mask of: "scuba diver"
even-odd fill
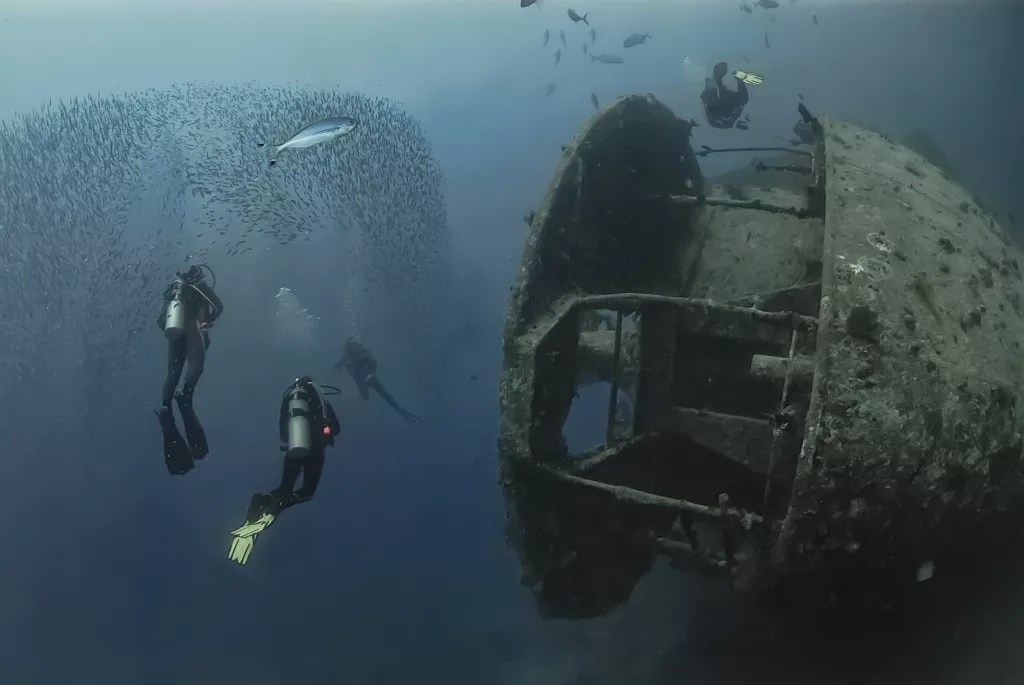
[[[337,370],[346,370],[356,384],[361,396],[364,401],[369,400],[369,391],[372,387],[403,419],[412,424],[418,423],[420,419],[399,405],[390,394],[382,385],[376,375],[377,362],[371,354],[356,337],[351,337],[346,341],[342,358],[333,366]]]
[[[726,87],[723,80],[728,71],[728,66],[724,61],[714,66],[713,78],[705,79],[705,87],[701,96],[707,121],[714,128],[725,129],[735,127],[741,130],[746,130],[748,122],[739,120],[749,99],[747,85],[760,85],[764,81],[760,75],[748,72],[736,71],[732,74],[737,82],[737,90],[733,91]]]
[[[326,447],[334,445],[334,437],[340,433],[340,424],[333,408],[325,396],[339,394],[340,390],[331,386],[320,386],[308,375],[295,380],[286,390],[281,402],[279,416],[279,436],[285,456],[280,484],[278,488],[268,493],[253,494],[243,525],[230,533],[234,538],[228,554],[229,559],[243,565],[247,562],[258,535],[271,525],[284,509],[312,499],[321,479],[325,459]],[[301,473],[303,478],[302,486],[298,490],[294,489]],[[324,393],[324,387],[333,392]]]
[[[204,367],[205,355],[210,343],[209,330],[223,313],[223,304],[210,285],[205,282],[202,267],[194,264],[186,273],[179,272],[164,292],[164,305],[156,321],[168,340],[167,373],[163,386],[160,409],[156,412],[162,428],[165,463],[170,474],[183,475],[193,468],[195,459],[202,459],[209,453],[205,433],[192,407],[192,397]],[[172,397],[176,400],[185,429],[185,441],[178,431],[171,406]],[[175,392],[187,360],[188,369],[180,392]],[[207,265],[201,265],[209,270],[215,285],[216,277]]]

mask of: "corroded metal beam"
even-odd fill
[[[695,152],[696,156],[702,157],[712,153],[729,152],[771,151],[780,151],[803,156],[812,157],[811,153],[805,151],[797,150],[787,147],[746,147],[742,148],[707,148],[703,150]]]
[[[721,206],[744,209],[750,209],[778,214],[785,214],[795,216],[799,218],[814,218],[821,217],[823,213],[800,207],[776,205],[759,199],[749,200],[738,200],[719,198],[711,198],[704,196],[676,195],[669,195],[668,198],[672,203],[682,205],[696,205]]]
[[[764,519],[760,515],[737,508],[704,505],[680,499],[663,496],[620,485],[615,485],[574,475],[558,469],[546,466],[537,466],[537,469],[561,481],[605,492],[621,502],[677,511],[689,514],[696,517],[711,520],[734,520],[747,528],[763,523]]]
[[[671,407],[658,418],[657,429],[684,435],[698,444],[743,466],[760,475],[767,475],[769,468],[769,453],[772,442],[772,427],[767,420],[683,407]]]

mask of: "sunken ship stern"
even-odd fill
[[[856,126],[807,118],[814,140],[787,153],[793,163],[757,166],[774,184],[712,185],[702,178],[698,158],[730,150],[692,150],[691,126],[651,96],[622,98],[598,112],[564,151],[555,178],[533,221],[506,321],[498,445],[510,540],[543,615],[593,617],[622,604],[659,556],[682,570],[721,575],[740,588],[768,588],[793,577],[828,577],[898,568],[935,557],[952,539],[948,533],[986,523],[1019,498],[1021,449],[1016,411],[1018,368],[1011,341],[1024,333],[1011,294],[1021,292],[1014,250],[980,212],[957,209],[962,191],[914,154]],[[570,453],[562,430],[581,390],[594,384],[608,391],[603,444],[579,454]],[[935,197],[958,210],[945,219],[976,223],[971,246],[960,239],[950,253]],[[982,270],[973,290],[959,281],[937,278],[954,270]]]

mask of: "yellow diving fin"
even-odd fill
[[[228,558],[241,565],[246,565],[258,535],[273,523],[275,518],[273,514],[266,513],[252,523],[247,523],[230,533],[234,538],[228,553]]]
[[[252,551],[257,535],[246,537],[236,537],[233,541],[228,554],[229,559],[241,565],[246,564]]]
[[[263,531],[273,523],[275,516],[266,512],[252,523],[247,523],[230,533],[232,535],[238,538],[244,538],[253,536]]]
[[[762,76],[752,72],[738,71],[734,71],[733,76],[748,85],[755,86],[761,85],[764,80]]]

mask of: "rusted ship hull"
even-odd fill
[[[713,187],[702,179],[688,124],[650,96],[624,98],[596,114],[567,150],[531,229],[506,323],[499,446],[511,542],[544,614],[577,617],[600,614],[623,602],[660,554],[681,568],[722,574],[741,587],[765,587],[795,576],[819,577],[884,570],[899,574],[955,545],[959,532],[993,524],[1022,497],[1021,438],[1017,413],[1021,284],[1016,249],[965,192],[915,154],[848,123],[814,121],[815,140],[793,152],[794,163],[765,171],[799,175],[803,190]],[[570,454],[561,432],[578,388],[598,380],[610,384],[607,443],[584,454]],[[588,323],[599,311],[614,322],[614,330],[595,330]],[[615,404],[623,393],[631,398],[632,414],[625,423]]]

